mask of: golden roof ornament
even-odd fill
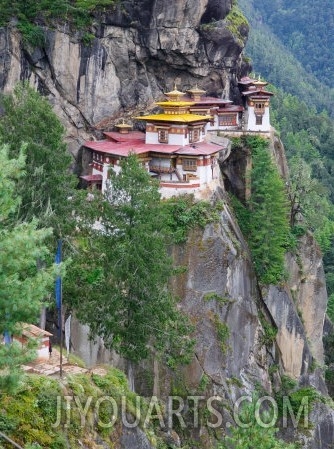
[[[188,90],[187,92],[190,93],[191,96],[193,100],[198,101],[202,98],[201,97],[207,92],[205,90],[199,89],[197,84],[197,82],[195,87]]]
[[[116,124],[115,126],[121,134],[125,134],[129,133],[129,130],[132,129],[132,125],[126,124],[124,118],[122,119],[122,123]]]
[[[174,90],[166,93],[165,94],[168,98],[169,101],[180,101],[180,100],[185,94],[185,93],[178,90],[176,84],[174,84]]]

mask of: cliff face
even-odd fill
[[[131,115],[136,111],[152,107],[152,103],[176,83],[182,90],[197,84],[209,94],[219,94],[238,102],[237,78],[245,74],[248,68],[242,61],[241,53],[248,30],[244,24],[233,31],[225,19],[232,7],[232,0],[181,0],[170,2],[163,0],[123,1],[121,8],[97,18],[91,29],[94,37],[88,46],[83,44],[79,33],[70,33],[68,26],[56,25],[54,29],[45,28],[45,46],[33,49],[24,45],[14,25],[0,31],[0,90],[10,91],[19,80],[26,79],[49,97],[57,113],[66,126],[70,150],[75,155],[83,139],[88,138],[97,124],[102,127],[124,115]],[[187,273],[173,281],[173,289],[182,299],[180,305],[196,326],[196,354],[192,363],[179,374],[188,392],[198,392],[203,379],[207,379],[206,395],[218,394],[226,399],[223,425],[231,421],[230,412],[236,399],[243,394],[250,394],[258,384],[269,394],[280,388],[282,374],[295,378],[302,385],[313,385],[324,395],[326,391],[320,369],[313,370],[315,364],[323,364],[322,332],[327,299],[321,254],[311,235],[304,236],[300,241],[297,255],[287,254],[286,263],[289,280],[283,285],[259,289],[246,243],[226,202],[220,223],[208,226],[203,232],[192,232],[186,245],[173,248],[176,263],[187,267]],[[333,412],[323,403],[312,409],[313,426],[303,440],[307,449],[324,449],[332,445],[334,430]],[[250,154],[232,154],[222,168],[225,187],[240,195],[245,194],[244,173],[250,165]],[[73,346],[91,364],[112,360],[102,341],[96,346],[86,344],[87,330],[76,325],[72,335]],[[155,364],[150,368],[154,387],[146,387],[147,393],[169,394],[176,377]],[[272,148],[283,177],[287,172],[284,151],[273,135]],[[211,448],[210,435],[203,426],[194,437],[200,439],[203,447]],[[276,338],[268,339],[266,325],[278,329]],[[289,438],[301,438],[296,429],[284,432]],[[135,379],[136,390],[144,387],[139,374]],[[114,363],[122,365],[122,361],[114,358]],[[224,198],[223,186],[219,195]]]
[[[216,395],[223,399],[219,412],[222,416],[220,431],[224,432],[229,423],[233,423],[233,408],[237,399],[243,396],[251,397],[254,391],[262,391],[262,395],[274,395],[281,392],[284,375],[294,379],[300,388],[313,387],[325,398],[328,392],[322,374],[323,356],[322,338],[327,299],[321,253],[311,233],[301,237],[296,252],[286,256],[287,281],[279,285],[271,285],[266,288],[259,288],[247,244],[226,201],[218,224],[210,224],[203,230],[192,231],[186,243],[174,247],[172,253],[175,264],[187,268],[183,274],[173,279],[172,286],[175,295],[181,298],[180,306],[195,326],[195,357],[190,364],[175,372],[169,371],[155,361],[146,361],[134,369],[134,390],[146,396],[154,394],[165,399],[172,394],[183,397],[198,395],[208,398]],[[330,449],[334,433],[334,411],[322,402],[310,406],[310,425],[306,428],[293,426],[291,422],[281,431],[281,437],[294,442],[300,441],[304,449]],[[124,369],[124,362],[104,350],[102,340],[95,346],[86,344],[87,331],[77,325],[72,343],[90,363],[109,361]],[[179,434],[182,444],[186,443],[188,438],[197,440],[200,447],[209,449],[216,443],[204,420],[200,420],[199,428],[187,428],[188,435]],[[226,200],[226,192],[222,189],[216,193],[221,199]],[[268,334],[268,328],[277,330],[276,336]],[[235,166],[236,155],[231,155],[231,164]],[[239,186],[241,180],[235,179]],[[226,174],[231,171],[226,167]],[[224,164],[229,165],[228,158]]]
[[[233,0],[179,0],[175,2],[167,2],[163,0],[122,1],[118,9],[101,15],[94,21],[90,31],[95,37],[84,45],[81,33],[71,33],[68,25],[56,24],[53,29],[44,27],[45,45],[40,48],[31,48],[23,43],[20,35],[13,26],[0,30],[0,90],[10,91],[19,80],[27,80],[50,98],[57,113],[66,125],[71,152],[75,154],[83,139],[87,138],[93,126],[105,119],[118,118],[128,111],[144,109],[151,106],[165,92],[172,89],[175,83],[182,89],[190,88],[197,83],[210,94],[224,95],[237,100],[236,78],[245,73],[247,68],[242,62],[241,52],[248,33],[248,28],[245,24],[233,26],[225,20]]]

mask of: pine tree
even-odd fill
[[[33,217],[42,218],[43,224],[48,223],[54,226],[66,216],[65,211],[68,206],[67,198],[72,194],[72,190],[77,182],[75,176],[70,173],[71,157],[64,142],[64,128],[57,117],[48,101],[26,84],[18,84],[11,94],[3,94],[0,99],[0,105],[3,113],[0,119],[0,142],[8,144],[10,157],[17,159],[22,142],[26,143],[26,164],[25,169],[28,176],[18,181],[17,187],[21,200],[17,213],[19,219],[29,220]]]
[[[175,302],[167,288],[168,279],[173,273],[172,263],[166,249],[166,238],[158,185],[139,164],[136,155],[131,155],[122,161],[120,175],[110,171],[110,188],[104,197],[87,202],[87,208],[94,212],[90,217],[93,221],[84,225],[86,213],[80,208],[79,256],[78,260],[73,262],[65,288],[64,296],[76,310],[77,315],[81,321],[89,325],[93,336],[102,336],[106,346],[115,350],[130,361],[136,362],[147,357],[152,349],[164,353],[170,365],[174,365],[176,356],[180,362],[188,360],[192,343],[189,337],[190,327],[186,318],[177,310]],[[99,222],[94,225],[95,218],[99,218]]]
[[[252,151],[251,192],[251,196],[244,207],[235,200],[235,208],[241,228],[248,241],[259,280],[264,284],[276,283],[282,280],[284,273],[284,256],[290,241],[290,232],[288,218],[289,211],[286,191],[278,172],[272,161],[268,148],[268,142],[260,137],[247,137],[245,143]]]
[[[14,225],[12,218],[20,204],[20,197],[15,194],[17,180],[22,178],[25,158],[21,149],[18,159],[8,159],[8,147],[2,146],[0,150],[0,249],[0,335],[9,334],[19,334],[21,323],[25,322],[30,323],[34,322],[38,315],[42,299],[49,293],[53,277],[50,269],[38,269],[36,260],[44,260],[48,254],[47,249],[43,242],[51,233],[51,229],[37,229],[37,221],[25,222]],[[6,385],[11,386],[16,377],[17,370],[19,366],[29,353],[29,348],[23,350],[12,345],[0,345],[0,390]]]

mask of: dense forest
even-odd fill
[[[326,19],[322,19],[310,9],[305,6],[305,2],[301,2],[301,8],[308,12],[303,14],[304,19],[302,23],[299,12],[296,16],[300,21],[294,24],[285,18],[282,11],[280,19],[270,21],[266,9],[266,4],[271,5],[277,2],[239,0],[239,4],[251,24],[250,34],[246,48],[246,53],[251,57],[254,70],[263,76],[274,85],[288,93],[295,95],[302,100],[309,106],[314,108],[319,112],[326,110],[332,117],[334,113],[333,107],[334,101],[333,79],[331,82],[332,70],[323,70],[321,65],[310,65],[310,62],[322,58],[322,64],[328,66],[333,63],[330,57],[322,56],[330,54],[330,45],[327,46],[327,30],[331,30],[330,23],[333,14],[329,9],[329,2],[325,0],[318,2],[317,10],[322,11]],[[309,36],[299,40],[299,53],[305,55],[303,60],[295,51],[287,42],[293,40],[292,34],[297,32]],[[280,21],[287,24],[290,28],[290,32],[286,29],[280,35]],[[313,28],[317,27],[317,31],[310,34],[310,25],[309,21],[313,21]],[[326,79],[322,78],[318,72],[327,72]],[[312,39],[312,46],[307,42]],[[280,10],[276,9],[277,16]]]
[[[333,81],[333,60],[331,56],[334,43],[331,33],[333,25],[333,14],[331,2],[324,0],[315,3],[310,1],[264,0],[254,1],[239,0],[240,5],[252,25],[249,39],[246,49],[246,54],[251,57],[254,71],[260,74],[273,84],[272,88],[275,93],[272,103],[272,123],[280,134],[289,161],[290,175],[290,201],[298,201],[298,208],[302,213],[307,227],[313,231],[323,251],[329,299],[328,314],[334,320],[334,253],[333,249],[334,195],[334,139],[333,102],[334,98]]]
[[[311,0],[259,0],[256,2],[257,8],[262,12],[264,22],[268,25],[273,33],[277,37],[302,65],[308,72],[312,73],[317,77],[319,81],[330,87],[333,87],[333,81],[334,61],[332,57],[334,49],[333,29],[334,23],[333,4],[331,0],[323,0],[315,2]]]

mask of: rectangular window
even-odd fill
[[[263,116],[261,115],[256,115],[256,125],[262,125],[262,120]]]
[[[168,131],[163,129],[159,129],[158,132],[158,141],[161,143],[168,143]]]
[[[193,130],[189,130],[189,143],[191,143],[198,142],[200,137],[200,130],[198,129],[191,129]]]
[[[197,171],[197,159],[182,159],[182,167],[184,171]]]
[[[237,124],[236,119],[236,115],[230,114],[225,114],[227,115],[223,115],[219,116],[219,126],[234,126]]]

